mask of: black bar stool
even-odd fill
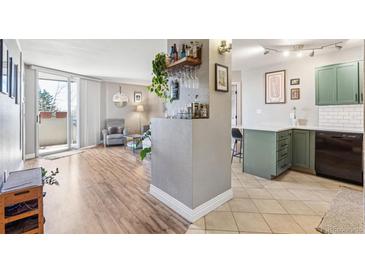
[[[232,164],[233,158],[234,157],[238,157],[240,162],[243,157],[242,148],[243,140],[243,136],[241,132],[238,128],[232,128],[232,137],[234,140],[234,145],[232,151],[231,162]],[[238,146],[238,142],[240,142],[240,148],[238,152],[237,144]]]

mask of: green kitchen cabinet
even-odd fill
[[[363,104],[364,96],[364,61],[359,61],[359,87],[360,99],[360,103]]]
[[[337,104],[355,104],[359,103],[359,79],[358,62],[351,62],[353,63],[348,63],[337,65],[336,64],[337,98]]]
[[[315,84],[316,86],[316,105],[329,105],[336,104],[336,67],[334,66],[328,66],[324,67],[318,68],[316,70]]]
[[[293,169],[296,169],[305,171],[309,171],[313,173],[315,168],[314,162],[315,152],[315,133],[314,131],[295,129],[292,132],[292,165]]]
[[[359,91],[362,89],[361,76],[359,78],[359,71],[361,70],[360,63],[356,61],[347,63],[332,65],[316,68],[315,76],[316,100],[316,105],[336,105],[357,104],[362,102],[362,93]]]
[[[291,167],[292,159],[292,146],[291,141],[292,135],[291,130],[287,130],[278,132],[273,131],[253,130],[245,129],[244,134],[244,155],[243,168],[244,172],[268,179],[278,176]]]

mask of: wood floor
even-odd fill
[[[25,167],[43,166],[47,169],[59,168],[60,173],[57,177],[60,182],[60,186],[45,186],[46,196],[44,202],[44,212],[46,220],[45,227],[45,233],[185,233],[190,225],[187,221],[172,211],[148,193],[149,185],[151,179],[150,164],[149,160],[143,162],[139,160],[138,154],[134,154],[129,150],[119,146],[105,148],[99,145],[99,147],[86,150],[82,153],[55,160],[37,159],[26,161]]]

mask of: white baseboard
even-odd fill
[[[26,154],[25,156],[25,160],[36,158],[35,153],[31,153],[33,154]]]
[[[183,217],[190,222],[194,222],[220,206],[226,202],[233,198],[233,193],[232,188],[220,194],[208,201],[197,207],[193,209],[190,208],[165,192],[155,186],[151,184],[150,187],[150,194],[175,211]]]

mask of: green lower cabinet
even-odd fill
[[[296,130],[296,129],[292,131],[292,166],[294,169],[305,170],[309,171],[314,172],[315,142],[315,132],[307,130]]]

